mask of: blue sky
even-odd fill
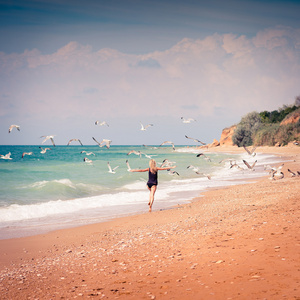
[[[184,134],[209,142],[220,137],[222,129],[238,122],[242,116],[252,111],[272,110],[293,103],[296,96],[300,94],[300,23],[299,19],[300,3],[295,1],[104,1],[0,1],[0,144],[41,144],[40,135],[55,135],[57,144],[66,144],[72,138],[80,138],[84,144],[94,144],[91,137],[112,139],[113,144],[159,144],[166,140],[172,140],[175,144],[194,143],[185,139]],[[93,125],[96,120],[106,120],[111,126],[106,128]],[[8,127],[12,124],[21,125],[21,131],[8,133]],[[145,132],[140,131],[140,122],[155,124]],[[198,120],[190,124],[182,124],[181,116]]]

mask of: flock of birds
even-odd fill
[[[238,164],[234,158],[227,158],[219,162],[219,164],[229,160],[230,169],[235,168],[241,170],[245,170],[247,169],[253,171],[256,164],[257,160],[252,163],[247,162],[246,160],[242,160],[246,168],[244,168]],[[267,165],[264,166],[264,170],[269,171],[271,181],[272,180],[276,180],[284,178],[284,174],[282,171],[283,163],[278,167]],[[105,147],[109,149],[112,141],[108,139],[104,139],[100,142],[93,137],[91,138],[97,143],[99,147]],[[211,181],[211,175],[200,172],[200,168],[189,164],[186,169],[190,169],[199,175],[204,175]],[[133,154],[140,157],[144,156],[150,159],[155,155],[149,155],[140,151],[132,150],[127,153],[127,155]],[[40,137],[43,138],[42,144],[49,140],[55,148],[54,135],[45,135]],[[172,162],[166,159],[160,164],[160,167],[172,167],[177,162]],[[245,146],[243,147],[250,157],[256,156],[256,147],[253,147],[251,150]],[[211,158],[203,153],[196,154],[196,157],[200,157],[209,162],[211,162]],[[207,144],[197,139],[185,135],[185,137],[204,146]],[[171,141],[165,141],[158,146],[160,147],[167,144],[171,145],[173,150],[175,150],[175,144]],[[112,168],[109,162],[107,164],[109,173],[115,174],[116,170],[119,166]],[[95,121],[95,125],[110,127],[106,121]],[[73,142],[78,142],[82,147],[83,145],[80,139],[72,138],[67,144],[68,147]],[[181,117],[182,123],[189,123],[197,121],[191,118],[185,118]],[[20,126],[14,124],[9,127],[8,133],[10,133],[14,128],[20,132]],[[300,176],[300,171],[293,172],[289,169],[286,169],[292,177]],[[140,121],[141,129],[139,130],[144,131],[154,125],[152,124],[143,125]],[[0,155],[0,159],[11,160],[11,152],[4,155]],[[46,148],[38,147],[41,149],[40,153],[45,154],[49,150],[53,150],[50,148]],[[91,164],[94,162],[85,156],[83,160],[86,164]],[[22,160],[27,155],[33,155],[33,152],[22,152]],[[79,153],[83,153],[88,156],[96,154],[84,150]],[[180,174],[176,171],[169,169],[169,174],[172,175],[178,175]],[[128,159],[126,160],[127,170],[131,170]],[[158,147],[152,147],[152,149],[158,149]],[[149,146],[143,145],[145,147]]]

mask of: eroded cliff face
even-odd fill
[[[298,110],[293,113],[292,113],[285,118],[280,124],[280,126],[282,125],[286,125],[294,123],[297,123],[299,121],[300,117],[300,111]]]
[[[223,129],[220,140],[220,145],[224,145],[229,146],[235,145],[234,144],[232,140],[232,137],[236,128],[236,125],[234,125],[228,128]]]

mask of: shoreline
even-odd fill
[[[1,269],[0,298],[13,299],[46,298],[82,298],[97,297],[101,299],[125,298],[130,299],[181,299],[188,296],[189,299],[264,299],[300,299],[299,278],[300,247],[299,236],[299,211],[300,177],[292,177],[285,171],[289,168],[300,171],[300,147],[259,147],[257,152],[274,154],[292,159],[284,164],[285,179],[271,181],[265,178],[245,184],[230,186],[205,191],[201,197],[195,199],[189,203],[176,206],[170,209],[143,213],[119,218],[106,222],[59,230],[35,236],[14,239],[0,240],[0,263]],[[245,151],[234,147],[221,147],[207,149],[211,151]]]

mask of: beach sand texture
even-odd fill
[[[292,178],[287,169],[300,170],[300,147],[260,147],[257,151],[279,155],[285,161],[283,169],[285,177],[279,180],[270,180],[268,175],[257,182],[208,191],[201,197],[188,204],[177,206],[172,209],[157,211],[151,213],[147,213],[147,199],[145,199],[145,213],[138,215],[121,218],[103,223],[56,231],[41,235],[0,241],[0,299],[201,299],[300,299],[300,176]],[[235,147],[218,147],[210,151],[244,151]]]

